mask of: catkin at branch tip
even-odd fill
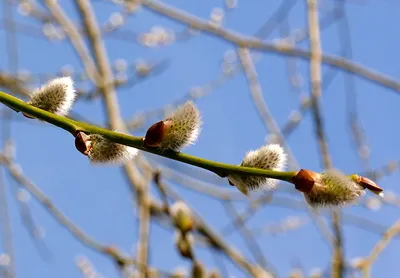
[[[353,203],[361,196],[366,193],[365,192],[364,188],[345,175],[339,171],[335,169],[328,169],[318,175],[316,181],[315,179],[314,185],[309,192],[305,192],[304,195],[307,202],[313,207],[332,206],[346,205],[347,204]]]
[[[263,169],[265,170],[282,171],[286,168],[287,155],[283,149],[279,144],[268,144],[256,150],[252,150],[247,153],[244,158],[240,166]],[[271,190],[275,188],[279,181],[280,180],[263,177],[253,176],[241,176],[236,174],[228,175],[228,180],[234,185],[243,193],[247,195],[249,190],[250,191],[256,190],[262,188],[267,190]]]
[[[61,116],[66,116],[70,110],[73,104],[76,97],[76,93],[73,81],[71,77],[63,77],[59,78],[56,78],[50,81],[41,87],[33,91],[30,97],[30,99],[27,103],[31,105],[36,107]]]

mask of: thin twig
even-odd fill
[[[137,260],[140,264],[145,266],[141,272],[140,277],[146,278],[150,276],[148,276],[147,268],[149,253],[149,245],[150,227],[151,223],[150,222],[151,218],[149,203],[150,205],[150,200],[148,194],[148,186],[143,187],[137,190],[137,196],[139,211],[139,217],[138,221],[139,227],[139,235],[137,247],[137,257],[136,255]]]
[[[400,220],[397,220],[385,233],[382,237],[377,243],[370,253],[368,257],[365,258],[362,264],[362,268],[363,276],[365,278],[369,278],[371,274],[370,275],[372,265],[376,260],[381,253],[388,245],[393,238],[397,236],[400,232]]]
[[[287,145],[280,129],[274,118],[270,112],[266,102],[264,98],[261,86],[258,80],[257,72],[248,49],[240,48],[238,50],[238,54],[246,76],[249,86],[252,98],[255,105],[259,114],[268,130],[274,135],[277,136],[279,143],[286,148],[291,166],[294,168],[298,168],[297,163],[293,155]]]
[[[13,241],[13,232],[11,226],[11,222],[9,212],[9,207],[6,189],[5,180],[3,176],[3,166],[0,169],[0,217],[1,221],[2,241],[2,245],[5,249],[5,253],[9,256],[10,262],[7,268],[7,278],[14,278],[18,276],[16,276],[15,251]]]
[[[203,31],[241,47],[279,54],[289,56],[296,56],[305,59],[311,59],[311,52],[307,50],[296,48],[290,45],[280,43],[276,44],[263,41],[259,39],[242,35],[221,27],[179,10],[171,7],[169,5],[153,0],[143,0],[142,4],[149,9],[159,14],[170,18],[190,26],[193,28]],[[394,79],[360,65],[337,56],[324,54],[325,55],[321,55],[321,62],[331,66],[357,75],[378,84],[389,88],[396,92],[400,92],[400,83]]]
[[[214,249],[223,253],[233,262],[244,270],[251,274],[256,275],[256,268],[246,260],[240,252],[226,242],[222,236],[221,236],[211,227],[197,214],[191,209],[195,218],[195,224],[196,231],[206,239],[208,244]],[[167,193],[172,199],[179,200],[183,200],[173,189],[169,187],[165,187]],[[159,209],[156,211],[165,213],[165,211]]]
[[[18,183],[29,191],[58,221],[64,227],[77,239],[85,245],[94,250],[108,255],[114,258],[114,260],[128,265],[136,263],[133,260],[125,257],[113,248],[110,251],[110,247],[102,244],[93,239],[87,235],[68,218],[64,214],[61,210],[57,208],[55,204],[35,185],[26,178],[22,173],[20,168],[6,157],[2,154],[0,154],[0,163],[6,167],[8,171],[11,175]]]
[[[313,114],[313,118],[315,127],[315,134],[318,142],[324,168],[332,168],[332,162],[329,153],[326,136],[324,130],[322,115],[319,104],[319,99],[322,94],[321,87],[321,71],[322,51],[321,46],[318,13],[318,0],[307,0],[308,14],[308,22],[310,39],[311,55],[310,69],[311,83],[311,102]],[[332,278],[342,278],[344,273],[344,266],[342,242],[342,235],[340,225],[340,211],[332,211],[332,221],[334,236],[332,263]]]
[[[243,221],[240,214],[236,210],[232,203],[228,201],[229,202],[224,202],[224,206],[225,210],[231,218],[235,218],[238,220],[233,223],[234,227],[235,225],[235,230],[237,230],[241,233],[245,243],[248,247],[249,252],[252,253],[253,257],[256,259],[258,264],[265,268],[267,267],[267,261],[264,255],[265,250],[262,250],[255,238],[251,230],[248,229]]]
[[[161,173],[158,171],[157,170],[154,174],[154,182],[157,188],[160,193],[162,201],[164,205],[164,207],[168,215],[170,213],[168,199],[164,185],[161,180]]]
[[[100,81],[99,74],[96,69],[95,64],[84,42],[84,40],[78,30],[64,12],[56,0],[44,0],[55,19],[60,25],[64,30],[70,39],[72,45],[79,56],[83,64],[86,73],[95,84],[99,84]]]

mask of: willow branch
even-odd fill
[[[143,138],[116,132],[106,129],[60,116],[32,106],[15,97],[0,91],[0,102],[17,111],[22,112],[59,127],[73,134],[78,131],[82,131],[91,134],[98,134],[112,142],[121,144],[139,149],[151,153],[198,167],[211,171],[223,177],[233,173],[245,176],[262,176],[270,178],[277,179],[289,182],[296,172],[281,172],[254,168],[244,167],[212,161],[202,158],[179,152],[167,151],[161,153],[158,149],[150,148],[145,148],[143,145]]]

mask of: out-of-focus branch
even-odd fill
[[[269,43],[253,37],[248,37],[220,27],[194,16],[169,6],[169,5],[153,0],[142,0],[141,2],[145,7],[159,14],[173,19],[188,25],[194,28],[208,33],[235,44],[240,47],[275,53],[288,56],[295,56],[306,59],[311,59],[312,55],[310,51],[294,47],[288,44],[280,43],[277,44]],[[400,92],[400,83],[394,79],[369,69],[363,66],[339,57],[332,55],[323,54],[321,57],[321,62],[331,66],[360,76],[361,77],[389,88],[397,92]]]
[[[100,80],[99,73],[97,72],[95,64],[84,42],[84,40],[78,30],[64,12],[56,0],[44,0],[55,19],[60,25],[64,30],[70,39],[70,40],[81,60],[85,69],[86,74],[88,75],[95,84],[99,84]]]
[[[214,249],[221,252],[226,255],[229,259],[244,270],[256,277],[258,272],[258,267],[253,265],[249,262],[246,259],[240,252],[230,245],[211,227],[197,214],[192,209],[195,220],[195,228],[198,233],[204,237],[209,245]],[[159,206],[154,206],[154,203],[152,203],[152,209],[153,215],[164,215],[168,213]],[[168,195],[172,198],[176,200],[181,200],[180,196],[174,191],[169,187],[164,187]]]
[[[14,249],[14,239],[9,207],[7,192],[7,185],[6,180],[3,175],[3,167],[0,167],[0,208],[1,230],[2,245],[9,260],[9,262],[5,270],[7,278],[17,278],[15,247]],[[6,38],[7,68],[9,72],[15,73],[18,67],[19,56],[18,55],[18,43],[14,17],[13,4],[11,0],[4,0],[2,5],[3,11],[3,17],[6,28]],[[9,123],[10,117],[6,117],[1,128],[3,133],[2,135],[1,142],[6,146],[10,139],[10,135],[11,127]],[[1,80],[0,85],[1,87]]]
[[[3,167],[0,167],[0,213],[1,227],[2,245],[6,253],[10,260],[9,264],[6,268],[6,278],[16,278],[16,272],[15,251],[13,241],[13,234],[9,212],[9,207],[6,188],[5,180],[3,176]]]
[[[332,164],[328,149],[327,140],[324,131],[321,109],[318,102],[322,94],[321,87],[321,54],[322,52],[321,47],[319,26],[318,13],[318,0],[308,0],[308,18],[311,52],[310,72],[311,82],[311,102],[315,127],[316,136],[321,154],[324,167],[329,168],[333,165]]]
[[[153,179],[154,179],[154,182],[157,188],[160,193],[163,205],[164,205],[164,208],[168,215],[170,212],[169,207],[168,198],[164,185],[161,181],[161,174],[159,171],[155,171]]]
[[[319,23],[318,12],[318,0],[307,0],[308,16],[308,21],[311,52],[310,70],[311,84],[311,101],[316,138],[318,142],[324,168],[332,168],[332,162],[329,153],[326,136],[324,130],[322,115],[319,104],[319,98],[322,94],[321,87],[321,69],[322,51],[321,47]],[[340,224],[340,211],[332,211],[332,221],[334,236],[333,252],[332,259],[331,270],[333,278],[342,278],[344,273],[344,265],[342,241],[342,234]]]
[[[240,65],[232,64],[232,69],[228,71],[223,71],[215,78],[211,81],[191,91],[186,95],[176,100],[164,107],[137,115],[131,120],[126,123],[128,129],[136,129],[144,125],[147,118],[156,117],[164,117],[169,107],[179,105],[188,100],[195,100],[206,96],[218,88],[223,86],[225,83],[238,74],[242,72],[243,68]],[[287,12],[293,5],[294,1],[291,0],[287,2],[289,6],[284,6],[278,10],[275,16],[265,24],[256,32],[255,36],[261,39],[265,37],[271,33],[273,29],[272,21],[276,18],[281,18],[285,16]],[[293,44],[301,42],[307,38],[308,34],[308,28],[298,30],[281,39],[281,41],[289,41]],[[329,14],[321,20],[321,28],[326,28],[330,26],[338,16]],[[294,130],[294,129],[300,121],[292,121],[282,128],[282,133],[290,132]],[[254,64],[258,62],[262,59],[262,55],[259,53],[251,55]],[[311,106],[310,101],[308,101],[309,105],[302,105],[301,111],[307,111]],[[327,86],[330,82],[332,74],[326,75],[330,77],[326,82]],[[331,72],[336,73],[335,69],[331,69]]]
[[[122,128],[122,122],[119,113],[119,108],[114,85],[114,78],[108,58],[107,51],[103,42],[101,34],[95,14],[89,2],[82,0],[76,0],[76,5],[79,11],[92,48],[94,57],[97,62],[98,68],[101,78],[101,82],[98,83],[101,87],[106,104],[106,108],[108,115],[109,125],[118,130]]]
[[[55,204],[35,185],[31,182],[23,175],[21,170],[19,166],[15,164],[8,158],[2,154],[0,154],[0,162],[8,171],[11,175],[19,184],[25,188],[56,218],[56,220],[64,227],[78,240],[88,247],[94,250],[102,253],[107,255],[111,257],[119,264],[128,265],[135,264],[135,261],[122,255],[119,251],[112,247],[104,245],[98,242],[87,235],[69,219],[64,214],[61,210],[57,208]]]
[[[238,231],[242,234],[243,239],[249,250],[253,255],[253,256],[262,267],[267,268],[267,261],[264,255],[265,251],[261,249],[255,238],[252,231],[248,229],[242,219],[240,214],[236,210],[230,201],[224,203],[224,208],[227,213],[232,219],[236,218],[237,220],[233,224]]]
[[[283,146],[285,146],[289,159],[292,168],[298,168],[297,163],[294,157],[289,148],[288,148],[280,129],[278,125],[273,117],[270,112],[266,102],[265,102],[261,86],[258,80],[257,73],[255,68],[250,54],[248,49],[240,48],[238,50],[238,54],[246,76],[249,86],[252,98],[255,105],[260,116],[264,122],[264,124],[272,134],[278,138],[278,142]]]
[[[381,253],[388,245],[393,238],[397,236],[400,232],[400,220],[397,220],[393,225],[393,226],[389,228],[378,242],[370,253],[369,256],[364,259],[361,265],[361,268],[363,273],[363,277],[366,278],[370,278],[371,276],[370,272],[373,264]]]
[[[137,249],[137,259],[142,265],[147,266],[148,262],[149,252],[149,244],[150,228],[151,222],[150,206],[149,190],[147,184],[145,187],[141,187],[140,190],[137,190],[137,196],[139,211],[138,218],[139,216],[139,235]],[[139,276],[144,278],[149,277],[148,271],[144,267],[144,271]]]
[[[346,99],[345,103],[348,122],[348,127],[350,131],[355,150],[361,161],[364,170],[368,170],[370,167],[370,154],[365,134],[360,121],[357,110],[357,89],[354,76],[345,73],[344,78],[344,82]],[[348,59],[352,59],[352,41],[348,17],[346,13],[346,3],[342,1],[336,1],[335,6],[335,10],[342,14],[342,18],[338,24],[338,37],[340,38],[341,50],[341,54]]]
[[[114,129],[126,131],[126,129],[121,118],[115,88],[113,84],[114,78],[108,58],[107,51],[103,42],[99,26],[94,12],[90,3],[84,0],[77,0],[76,5],[79,11],[91,44],[93,50],[93,54],[97,62],[98,67],[102,82],[101,87],[109,126]],[[150,222],[150,213],[148,203],[146,187],[146,183],[141,183],[140,188],[138,183],[134,183],[134,179],[137,179],[138,174],[133,174],[134,170],[132,164],[126,164],[125,169],[132,185],[136,185],[135,189],[138,205],[139,203],[139,242],[137,258],[140,265],[144,266],[140,272],[145,274],[140,277],[147,277],[148,245],[148,241]]]
[[[13,93],[22,97],[28,97],[29,93],[27,89],[22,85],[21,84],[20,80],[14,76],[3,72],[0,72],[0,87],[8,88]]]

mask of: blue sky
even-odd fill
[[[12,135],[17,147],[16,158],[26,175],[46,193],[58,207],[90,236],[106,244],[114,244],[126,252],[134,251],[137,238],[137,223],[128,187],[120,169],[113,166],[93,166],[74,147],[72,137],[58,128],[45,124],[32,124],[31,120],[12,124]],[[206,85],[221,74],[221,60],[226,51],[235,50],[234,46],[220,39],[203,34],[184,42],[178,42],[166,47],[146,48],[131,40],[106,39],[106,44],[111,62],[123,57],[130,65],[139,59],[150,61],[168,60],[169,64],[167,70],[131,88],[118,90],[120,108],[123,119],[128,119],[137,113],[161,107],[186,95],[190,89]],[[347,173],[361,173],[364,169],[354,149],[347,121],[346,99],[356,99],[358,115],[370,148],[370,168],[382,168],[390,160],[398,161],[400,133],[394,124],[400,115],[398,93],[357,77],[350,79],[354,86],[351,92],[344,86],[349,75],[338,71],[333,81],[323,92],[322,104],[329,146],[335,167]],[[186,149],[188,153],[227,163],[238,164],[245,153],[264,144],[268,134],[254,107],[244,74],[240,74],[195,102],[203,114],[204,127],[197,144]],[[73,259],[80,254],[86,255],[103,277],[120,277],[114,266],[109,259],[90,250],[77,241],[35,200],[30,201],[29,205],[36,223],[46,230],[44,242],[53,255],[47,261],[41,258],[21,220],[14,194],[12,182],[7,182],[18,277],[81,277]],[[400,77],[399,37],[395,34],[400,22],[398,14],[400,6],[394,1],[365,1],[348,1],[345,6],[350,31],[353,60],[395,78]],[[258,241],[268,262],[284,277],[295,266],[301,266],[307,274],[314,267],[324,269],[329,268],[330,250],[310,220],[306,225],[295,231],[276,236],[262,235]],[[278,124],[284,126],[292,110],[298,108],[299,98],[309,93],[308,61],[296,61],[304,82],[300,92],[292,89],[288,82],[287,59],[273,53],[265,53],[256,66],[265,99]],[[66,64],[81,72],[82,68],[77,57],[67,41],[47,41],[40,38],[19,34],[18,40],[19,67],[35,73],[53,74]],[[344,235],[346,260],[367,255],[380,237],[377,233],[364,230],[350,224],[348,218],[355,215],[389,227],[399,216],[399,208],[387,205],[375,212],[361,206],[344,208]],[[224,27],[251,36],[276,10],[283,1],[248,1],[238,1],[238,7],[225,15]],[[313,129],[311,114],[307,113],[301,124],[286,140],[300,167],[322,171]],[[224,207],[218,202],[167,180],[171,186],[214,228],[219,230],[229,223]],[[169,270],[189,264],[178,257],[173,246],[173,233],[155,224],[152,228],[151,243],[151,264]],[[292,209],[272,204],[265,206],[250,219],[249,227],[254,229],[278,222],[290,216],[309,218],[306,210]],[[138,14],[129,18],[124,30],[143,32],[156,25],[179,31],[185,26],[143,9]],[[373,277],[389,277],[400,270],[397,260],[400,243],[396,238],[379,258],[373,269]],[[214,7],[223,7],[223,1],[170,0],[166,3],[206,19]],[[338,20],[321,33],[323,51],[332,54],[341,54],[341,42],[338,35],[342,21]],[[105,124],[103,105],[99,99],[91,103],[78,102],[73,109],[94,123]],[[297,1],[287,20],[292,31],[307,26],[303,1]],[[105,22],[111,13],[119,11],[114,5],[93,1],[100,22]],[[395,173],[378,181],[385,190],[400,193],[399,187],[400,175]],[[187,173],[187,166],[148,154],[150,161]],[[0,70],[7,70],[6,39],[4,28],[0,31]],[[247,257],[251,255],[237,232],[224,237]],[[275,196],[290,198],[304,203],[300,194],[290,192],[290,185],[282,184]],[[218,267],[214,256],[206,250],[198,248],[197,252],[202,261],[210,268]],[[206,173],[205,179],[226,190],[234,190],[226,182]],[[243,273],[224,258],[230,276],[245,277]],[[16,12],[15,17],[18,22],[40,27],[34,20],[22,16]],[[334,1],[323,0],[321,4],[321,18],[328,12]],[[77,16],[69,1],[59,1],[74,20]],[[273,40],[283,36],[276,27],[266,39]],[[239,211],[245,210],[249,202],[235,202]],[[146,126],[161,119],[152,117]],[[198,174],[200,170],[191,167],[190,172]],[[307,40],[298,47],[309,47]],[[330,68],[323,66],[323,73],[329,72]],[[144,130],[134,131],[138,135],[144,134]],[[87,84],[77,83],[82,87]]]

